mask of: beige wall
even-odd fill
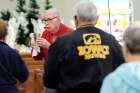
[[[75,5],[75,3],[82,0],[53,0],[54,7],[58,8],[60,10],[61,16],[64,22],[66,22],[68,25],[72,25],[70,20],[73,20],[73,7]],[[84,1],[84,0],[83,0]],[[86,1],[86,0],[85,1]],[[57,2],[57,3],[56,3]]]
[[[133,0],[134,12],[134,20],[137,21],[135,20],[140,20],[140,0]]]
[[[0,3],[0,10],[4,9],[8,9],[13,10],[15,8],[15,4],[16,2],[15,1],[17,0],[1,0]],[[11,2],[10,3],[10,1],[11,1]]]

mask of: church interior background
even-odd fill
[[[37,21],[33,18],[29,16],[33,28],[31,29],[34,31],[30,31],[30,29],[26,27],[29,23],[29,21],[25,18],[31,10],[33,8],[29,7],[32,5],[36,5],[35,6],[33,10],[35,12],[37,12],[37,14],[40,14],[45,10],[45,7],[50,6],[57,8],[60,12],[61,16],[63,22],[71,26],[71,27],[75,27],[73,21],[72,13],[73,11],[72,6],[77,2],[81,0],[2,0],[0,4],[0,15],[1,19],[3,15],[2,13],[5,9],[4,14],[9,15],[10,12],[12,14],[11,15],[7,21],[9,25],[9,32],[10,30],[9,36],[7,40],[7,42],[11,47],[16,48],[20,52],[23,59],[26,63],[29,69],[30,74],[29,78],[25,84],[23,85],[17,85],[21,91],[21,93],[41,93],[43,86],[43,79],[42,81],[43,73],[43,60],[37,61],[32,58],[30,54],[31,50],[30,42],[26,43],[32,39],[30,34],[33,32],[36,33],[40,33],[43,31],[44,25],[41,19],[41,15],[37,15],[38,19]],[[124,31],[127,27],[127,26],[135,21],[140,19],[139,5],[140,1],[140,0],[90,0],[88,1],[93,1],[97,7],[99,16],[99,19],[96,26],[111,34],[113,34],[120,43],[122,43],[122,36]],[[21,38],[20,41],[24,40],[26,41],[19,44],[17,44],[17,37],[23,37],[20,35],[26,35],[31,39],[25,38],[27,39]],[[22,8],[26,10],[27,10],[27,12],[23,12]],[[20,3],[18,2],[23,2],[26,1],[26,4]],[[20,12],[15,11],[18,9]],[[36,17],[36,15],[33,16]]]
[[[96,26],[111,34],[113,34],[119,42],[122,42],[122,36],[123,32],[128,25],[133,22],[134,18],[134,9],[132,0],[90,0],[88,1],[93,1],[97,7],[99,16],[99,19]],[[72,15],[72,7],[71,10],[67,7],[70,12],[71,13],[62,12],[66,10],[64,10],[62,5],[64,5],[64,7],[68,5],[68,3],[71,4],[69,0],[60,0],[62,1],[58,3],[58,1],[56,0],[44,0],[40,1],[36,0],[9,0],[7,1],[5,0],[5,3],[14,4],[9,8],[10,7],[4,8],[6,7],[0,8],[1,13],[3,10],[7,10],[11,11],[12,8],[12,17],[8,20],[10,25],[10,30],[12,30],[9,37],[7,38],[12,38],[8,41],[7,39],[8,44],[12,47],[19,49],[22,52],[29,52],[31,48],[30,49],[30,45],[24,45],[27,43],[16,44],[16,38],[19,37],[20,37],[21,33],[19,35],[19,29],[20,24],[22,25],[24,34],[30,33],[32,32],[27,30],[29,29],[25,27],[28,23],[28,22],[25,18],[26,14],[23,12],[19,14],[18,15],[15,11],[19,5],[18,6],[18,1],[24,1],[28,3],[31,3],[28,1],[36,1],[36,5],[40,8],[37,8],[39,13],[40,13],[46,9],[44,7],[48,5],[52,5],[52,7],[55,7],[59,9],[62,14],[62,18],[63,22],[65,22],[69,25],[73,27],[74,27],[74,25]],[[41,18],[39,18],[40,20],[36,20],[32,19],[33,29],[35,33],[41,33],[42,30],[43,32],[43,24],[41,21]],[[80,1],[78,0],[73,0],[73,3]],[[47,5],[43,5],[45,1],[50,2],[45,4]],[[30,4],[26,4],[25,7],[26,7]],[[15,21],[18,20],[18,22]],[[31,39],[26,39],[29,40]],[[29,6],[28,8],[30,8]],[[29,35],[28,36],[29,38]]]

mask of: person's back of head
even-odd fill
[[[4,41],[6,37],[7,33],[7,25],[8,27],[7,23],[0,19],[0,40]]]
[[[90,1],[82,1],[78,3],[77,3],[74,8],[74,15],[75,19],[76,19],[83,23],[93,23],[95,26],[98,17],[97,10],[96,6]]]
[[[124,41],[128,49],[131,54],[140,54],[140,21],[138,22],[136,22],[128,27],[124,33],[124,37],[123,35]]]

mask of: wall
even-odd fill
[[[139,10],[140,12],[139,8],[140,10],[140,6],[139,3],[140,5],[140,0],[133,0],[134,12],[134,21],[139,20],[140,20],[140,13]]]
[[[67,23],[68,25],[74,26],[74,24],[71,21],[73,21],[73,6],[75,5],[75,3],[82,0],[53,0],[54,7],[58,8],[60,10],[61,16],[64,22]],[[83,1],[84,1],[84,0]],[[85,0],[86,1],[86,0]],[[58,2],[59,1],[59,2]],[[57,3],[56,2],[57,2]]]
[[[16,2],[16,0],[1,0],[0,3],[0,10],[5,9],[7,9],[14,10]]]

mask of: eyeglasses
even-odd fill
[[[54,18],[43,19],[43,21],[44,23],[49,22],[50,22],[54,19],[58,17],[52,17]]]

